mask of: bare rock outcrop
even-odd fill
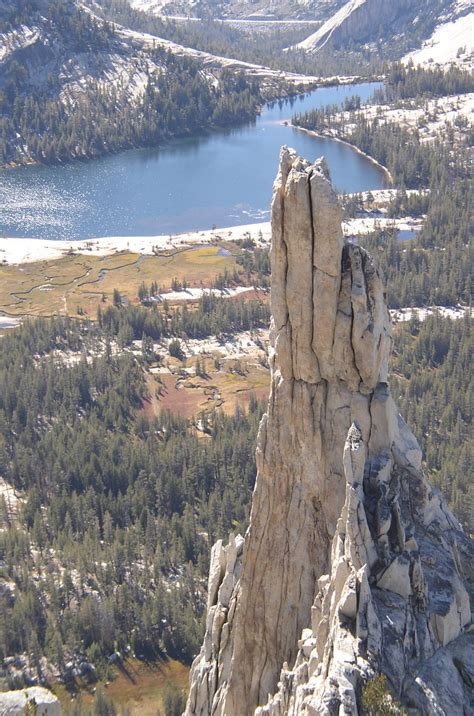
[[[454,517],[421,471],[421,453],[417,442],[397,412],[386,381],[392,340],[383,282],[369,255],[358,246],[343,243],[340,207],[322,161],[312,165],[284,147],[274,190],[272,209],[272,271],[271,390],[267,412],[261,423],[257,446],[257,475],[247,538],[232,537],[227,548],[218,541],[212,552],[205,642],[192,668],[186,716],[282,716],[286,714],[358,714],[362,684],[376,674],[385,673],[393,696],[422,713],[468,713],[473,681],[472,657],[474,634],[470,633],[473,549]],[[439,667],[446,675],[444,681],[435,675]]]
[[[26,714],[34,714],[37,716],[61,716],[62,711],[60,703],[57,697],[51,691],[42,687],[36,686],[19,690],[4,692],[0,694],[0,714],[3,716],[23,716]]]
[[[420,0],[399,0],[395,2],[388,0],[348,0],[339,10],[325,21],[317,31],[295,46],[310,52],[316,52],[326,46],[339,48],[352,43],[361,43],[368,42],[380,33],[380,28],[390,28],[389,32],[392,38],[396,32],[402,32],[413,20],[420,8]]]

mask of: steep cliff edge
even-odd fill
[[[261,423],[257,447],[258,470],[247,537],[216,544],[212,550],[205,643],[193,665],[186,714],[226,716],[358,713],[362,685],[372,676],[383,671],[395,697],[425,713],[468,713],[472,706],[474,634],[467,629],[471,621],[470,594],[473,587],[473,547],[439,495],[429,485],[421,470],[421,453],[415,439],[396,410],[386,382],[392,338],[383,284],[370,256],[361,248],[342,242],[340,207],[322,162],[311,165],[285,147],[274,189],[272,212],[272,275],[271,390],[268,409]]]

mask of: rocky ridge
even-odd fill
[[[243,19],[258,21],[262,18],[269,21],[295,19],[324,19],[342,4],[344,0],[129,0],[130,4],[136,9],[155,14],[167,16],[204,17],[210,15],[215,18]]]
[[[126,90],[129,97],[137,98],[145,92],[149,75],[154,72],[166,72],[166,62],[157,60],[153,53],[156,48],[161,48],[175,56],[187,58],[196,62],[210,83],[215,82],[219,72],[226,69],[260,81],[269,98],[275,98],[282,89],[281,85],[286,82],[291,86],[313,87],[317,78],[274,70],[258,65],[231,59],[192,49],[152,35],[136,32],[114,23],[109,23],[115,34],[108,47],[99,47],[92,50],[86,46],[80,50],[71,45],[69,38],[61,36],[61,30],[44,18],[50,0],[40,0],[37,13],[32,13],[29,24],[19,24],[0,33],[0,90],[13,60],[22,62],[27,72],[26,86],[41,90],[47,83],[49,73],[60,75],[64,98],[79,96],[89,82],[94,81]],[[65,6],[89,16],[101,27],[102,19],[94,13],[95,3],[77,0],[68,0]],[[0,0],[0,26],[8,14],[7,9]]]
[[[473,712],[474,632],[470,631],[474,548],[438,493],[432,488],[421,470],[421,449],[396,409],[386,382],[392,340],[383,282],[370,256],[358,246],[344,243],[341,228],[341,210],[322,161],[312,165],[284,147],[274,188],[272,212],[272,319],[270,360],[272,379],[268,410],[262,421],[257,444],[257,477],[247,538],[231,536],[228,546],[219,541],[212,549],[205,642],[191,670],[187,716],[220,715],[224,716],[359,713],[362,688],[375,674],[385,673],[392,696],[413,712],[444,714]]]
[[[324,24],[296,47],[309,53],[315,53],[324,48],[346,49],[355,45],[368,46],[378,43],[390,48],[391,55],[400,57],[400,51],[406,47],[412,51],[406,56],[412,58],[415,64],[427,62],[431,57],[441,64],[448,64],[453,61],[460,64],[468,61],[472,47],[472,6],[465,0],[399,0],[395,3],[390,0],[349,0],[326,20]]]
[[[375,29],[374,24],[374,17],[378,15],[378,23],[383,18],[382,22],[392,25],[407,13],[414,5],[413,0],[401,0],[397,3],[390,2],[390,0],[350,0],[331,17],[312,35],[298,45],[302,49],[312,52],[322,49],[325,45],[329,45],[338,47],[347,42],[362,42],[368,40]]]

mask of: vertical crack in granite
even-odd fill
[[[225,548],[219,541],[212,550],[205,641],[191,671],[186,716],[278,716],[302,714],[358,714],[362,684],[382,670],[394,695],[418,712],[444,714],[473,712],[474,632],[470,631],[474,555],[472,545],[438,493],[430,486],[421,470],[421,450],[395,408],[387,383],[388,363],[392,340],[383,284],[370,256],[358,246],[343,243],[340,207],[322,161],[310,164],[283,147],[272,203],[272,322],[270,348],[271,387],[269,403],[259,431],[256,450],[257,474],[247,538],[233,537]]]
[[[311,221],[310,226],[311,248],[311,305],[314,311],[315,275],[315,232],[313,222]],[[308,180],[307,189],[308,193],[309,215],[313,217],[312,186],[311,181],[313,172],[309,170],[308,175]],[[310,343],[317,362],[317,354],[314,350],[314,335],[315,329],[314,322],[311,318],[311,334]],[[318,361],[317,363],[319,376],[321,372]]]

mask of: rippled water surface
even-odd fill
[[[80,239],[104,236],[158,235],[268,220],[272,183],[276,172],[280,146],[287,143],[311,161],[324,154],[329,165],[334,183],[342,191],[351,192],[382,188],[387,184],[381,169],[346,145],[332,140],[317,138],[283,124],[293,113],[343,101],[345,97],[357,94],[364,100],[370,96],[378,84],[362,84],[353,86],[320,88],[303,97],[266,107],[256,121],[230,130],[213,132],[201,137],[175,140],[156,149],[132,150],[101,159],[61,166],[27,167],[0,173],[0,232],[3,236],[60,239]]]

